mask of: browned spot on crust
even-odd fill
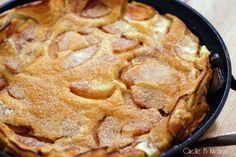
[[[164,109],[160,109],[158,110],[160,114],[164,117],[168,117],[169,116],[169,112],[168,114]]]
[[[16,126],[9,124],[6,125],[17,134],[23,136],[28,136],[29,134],[32,130],[32,128],[28,126]]]
[[[14,33],[16,29],[16,23],[10,22],[7,23],[0,28],[0,32],[4,31],[4,32],[6,36],[6,37],[10,37],[13,33],[14,35]]]

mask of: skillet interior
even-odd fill
[[[223,107],[229,92],[231,81],[231,67],[229,55],[226,47],[223,41],[217,32],[211,24],[201,15],[195,11],[191,8],[176,0],[135,0],[137,1],[148,4],[156,8],[159,12],[163,14],[168,13],[174,14],[184,21],[187,26],[191,29],[192,32],[198,36],[202,44],[206,45],[210,51],[214,54],[219,54],[221,61],[217,66],[222,70],[225,81],[224,87],[213,96],[208,96],[208,102],[210,106],[210,111],[208,115],[200,127],[195,132],[193,135],[183,142],[175,145],[172,149],[166,152],[161,155],[162,157],[167,156],[172,156],[178,152],[180,152],[183,148],[193,144],[193,142],[200,138],[203,134],[211,125],[217,117]],[[0,12],[4,11],[31,1],[33,0],[18,1],[20,0],[13,0],[8,3],[0,8]]]

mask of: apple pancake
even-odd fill
[[[178,17],[170,14],[162,15],[151,6],[133,1],[129,3],[125,0],[44,0],[30,3],[10,10],[0,15],[0,145],[2,151],[9,152],[20,157],[107,157],[122,157],[133,156],[137,157],[156,156],[172,147],[173,142],[182,140],[190,136],[204,118],[208,111],[208,105],[206,99],[208,91],[208,85],[211,79],[212,72],[209,61],[210,51],[204,46],[200,45],[199,40]]]

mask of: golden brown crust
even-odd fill
[[[161,15],[153,8],[144,4],[134,2],[127,4],[127,0],[45,0],[35,2],[18,7],[0,15],[0,132],[0,145],[3,151],[12,153],[21,157],[94,157],[118,157],[133,156],[137,157],[156,156],[170,148],[174,140],[181,140],[189,136],[199,125],[209,109],[206,100],[207,91],[212,72],[208,61],[210,53],[205,46],[199,45],[199,40],[186,26],[181,20],[172,15]]]

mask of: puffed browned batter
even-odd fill
[[[198,39],[186,26],[182,21],[173,15],[161,15],[152,7],[136,2],[129,3],[125,0],[45,0],[31,3],[8,11],[0,15],[0,147],[3,151],[12,153],[19,157],[131,157],[157,156],[162,152],[170,149],[173,141],[185,139],[195,130],[206,114],[208,110],[206,99],[208,84],[211,78],[211,68],[208,60],[210,53],[205,46],[201,46]]]

